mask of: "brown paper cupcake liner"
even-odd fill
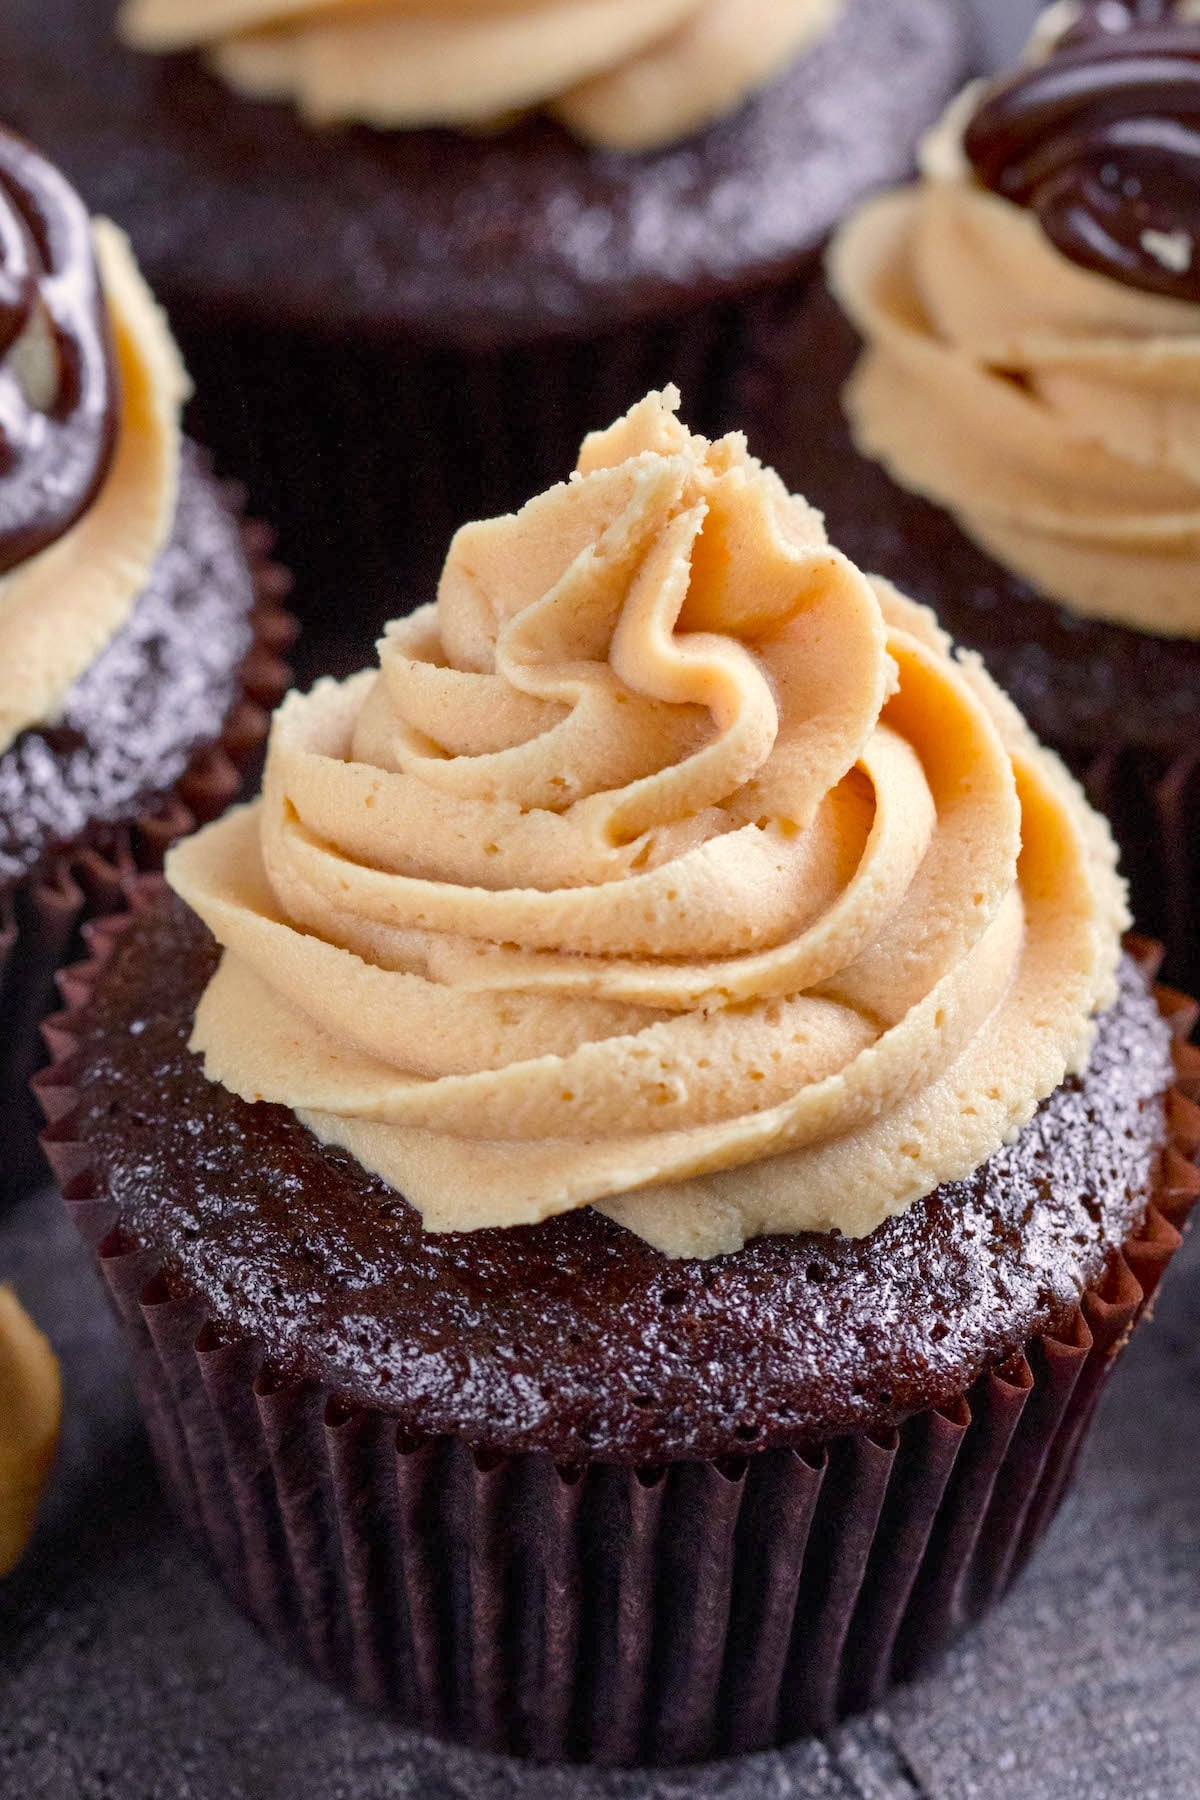
[[[243,480],[280,532],[282,555],[299,574],[294,602],[305,627],[304,674],[361,667],[383,623],[433,598],[449,542],[459,524],[513,510],[573,469],[584,433],[608,425],[651,388],[677,381],[691,427],[711,434],[729,427],[734,373],[758,301],[727,301],[587,340],[564,339],[488,352],[454,352],[407,339],[375,342],[246,329],[180,329],[198,395],[192,406],[196,431]]]
[[[290,581],[284,570],[268,559],[273,533],[255,521],[246,521],[241,532],[256,591],[250,620],[254,638],[239,671],[241,693],[229,710],[219,741],[196,750],[183,774],[169,791],[147,801],[143,810],[131,821],[98,828],[85,839],[59,847],[0,900],[0,1201],[46,1176],[46,1164],[37,1142],[42,1119],[29,1091],[30,1079],[45,1059],[38,1026],[56,1001],[55,974],[80,953],[82,924],[117,910],[138,874],[160,869],[169,844],[222,812],[254,774],[265,742],[269,716],[286,689],[290,673],[283,658],[295,631],[282,602]],[[241,491],[229,486],[230,501],[241,511]]]
[[[833,1724],[916,1671],[1008,1588],[1056,1510],[1112,1363],[1149,1305],[1200,1189],[1200,1053],[1185,1042],[1197,1008],[1168,989],[1155,992],[1174,1033],[1177,1083],[1168,1100],[1172,1139],[1145,1219],[1059,1332],[1038,1337],[955,1399],[883,1432],[849,1435],[821,1446],[640,1470],[602,1463],[563,1469],[544,1454],[489,1455],[454,1437],[406,1438],[388,1413],[345,1403],[335,1392],[275,1379],[263,1344],[220,1328],[203,1300],[126,1232],[74,1129],[73,1018],[131,913],[89,928],[92,959],[62,978],[67,1008],[46,1027],[55,1062],[36,1083],[50,1124],[44,1140],[68,1206],[94,1253],[128,1346],[137,1390],[164,1485],[186,1527],[237,1602],[275,1642],[352,1696],[416,1728],[488,1750],[547,1760],[669,1764],[764,1748]],[[1133,951],[1152,974],[1155,948],[1137,940]],[[133,909],[154,903],[149,883],[132,893]]]

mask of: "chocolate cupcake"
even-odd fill
[[[1188,985],[1200,976],[1200,419],[1193,390],[1200,361],[1200,207],[1188,150],[1188,86],[1200,61],[1200,23],[1112,6],[1076,10],[1067,36],[1053,36],[1068,16],[1055,8],[1038,34],[1031,62],[1002,84],[966,93],[925,147],[921,184],[871,203],[841,232],[830,257],[831,283],[852,327],[822,295],[763,342],[747,403],[758,423],[752,435],[828,514],[830,529],[851,554],[933,605],[954,636],[977,648],[1043,740],[1059,750],[1114,822],[1140,921],[1168,943],[1168,972]],[[803,381],[804,404],[780,409],[778,392]]]
[[[180,438],[179,416],[187,382],[177,352],[120,232],[103,220],[91,222],[78,196],[41,156],[16,137],[0,131],[0,640],[0,1135],[5,1143],[0,1189],[11,1190],[43,1170],[27,1088],[39,1060],[38,1022],[53,999],[53,971],[77,951],[77,925],[88,913],[112,911],[126,876],[161,864],[163,849],[183,829],[222,810],[238,787],[238,769],[265,736],[265,712],[282,691],[287,673],[275,653],[289,635],[278,601],[282,576],[266,563],[263,536],[242,527],[232,498],[215,484],[198,452]]]
[[[582,448],[577,476],[509,516],[459,532],[436,603],[388,628],[378,669],[289,698],[272,727],[263,797],[176,847],[163,883],[146,883],[69,979],[40,1093],[52,1122],[46,1144],[124,1322],[142,1402],[168,1492],[234,1595],[272,1636],[352,1693],[422,1728],[530,1757],[669,1762],[772,1744],[869,1702],[1005,1589],[1054,1511],[1103,1380],[1171,1255],[1198,1187],[1197,1054],[1178,1045],[1195,1009],[1151,987],[1144,951],[1122,955],[1123,893],[1106,827],[972,659],[956,659],[931,616],[830,549],[818,517],[732,439],[692,438],[657,394]]]
[[[254,6],[192,7],[102,0],[50,0],[0,18],[0,110],[41,135],[93,204],[125,225],[179,333],[197,382],[199,429],[279,526],[314,646],[349,633],[357,668],[374,633],[413,595],[430,598],[449,534],[462,520],[506,509],[569,471],[581,436],[669,377],[684,382],[709,430],[723,417],[753,293],[808,277],[827,232],[862,194],[909,171],[917,138],[964,74],[964,29],[957,0],[766,0],[552,0],[517,6],[322,8]]]

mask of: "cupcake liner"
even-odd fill
[[[892,1682],[913,1674],[1010,1585],[1058,1506],[1107,1374],[1152,1297],[1200,1189],[1200,1052],[1185,1042],[1197,1010],[1179,994],[1155,990],[1174,1033],[1177,1080],[1168,1105],[1172,1137],[1146,1218],[1058,1333],[1040,1336],[961,1395],[886,1432],[853,1434],[822,1445],[638,1470],[604,1462],[564,1469],[543,1453],[489,1454],[456,1437],[408,1438],[386,1412],[350,1404],[323,1388],[277,1380],[263,1344],[218,1326],[204,1301],[125,1231],[74,1129],[73,1017],[132,912],[90,929],[92,958],[63,980],[67,1009],[46,1028],[55,1063],[36,1082],[50,1124],[43,1141],[120,1320],[162,1481],[187,1529],[236,1601],[275,1642],[351,1695],[413,1727],[488,1750],[547,1760],[674,1764],[775,1745],[874,1703]],[[132,909],[154,904],[156,883],[137,884]],[[1148,967],[1154,951],[1139,941],[1134,951]]]
[[[280,654],[291,642],[294,627],[281,602],[289,581],[283,570],[267,559],[272,537],[267,528],[250,521],[243,526],[243,538],[257,597],[251,615],[253,642],[238,672],[242,693],[229,710],[219,742],[199,748],[172,789],[148,801],[138,816],[127,823],[98,827],[86,839],[60,847],[0,899],[0,1144],[0,1199],[15,1194],[46,1175],[45,1160],[38,1146],[41,1115],[29,1092],[29,1081],[45,1060],[38,1027],[56,1001],[55,974],[80,953],[82,924],[118,909],[137,875],[161,868],[165,852],[175,840],[223,811],[246,781],[252,779],[265,742],[269,715],[286,688],[290,673]],[[231,489],[231,500],[240,504],[240,493]]]
[[[432,598],[451,537],[460,523],[513,510],[573,469],[584,433],[608,425],[651,388],[677,381],[692,428],[713,434],[731,422],[734,373],[759,299],[711,304],[673,318],[642,323],[590,340],[560,339],[492,351],[456,352],[407,338],[364,340],[237,328],[218,332],[176,320],[197,391],[191,414],[196,433],[246,482],[258,506],[279,528],[283,555],[301,577],[293,600],[306,627],[304,672],[344,672],[361,665],[384,622]],[[813,272],[815,256],[787,292]]]

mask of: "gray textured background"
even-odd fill
[[[1077,1487],[1041,1553],[1005,1605],[955,1651],[937,1674],[895,1695],[884,1711],[785,1752],[664,1775],[536,1769],[439,1747],[353,1710],[277,1657],[225,1601],[181,1538],[159,1498],[101,1290],[54,1196],[27,1200],[0,1225],[0,1268],[52,1336],[63,1360],[69,1416],[65,1446],[33,1553],[0,1592],[0,1795],[5,1800],[916,1800],[1062,1800],[1195,1800],[1200,1794],[1200,1231],[1172,1268],[1155,1320],[1135,1341],[1111,1385]]]

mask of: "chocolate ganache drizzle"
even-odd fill
[[[1136,288],[1190,302],[1200,301],[1200,19],[1183,17],[1170,0],[1105,0],[1086,6],[1043,59],[988,89],[967,129],[964,148],[978,178],[991,190],[1033,211],[1057,249],[1074,262]]]
[[[87,209],[64,179],[23,140],[0,129],[0,576],[62,537],[87,509],[103,483],[114,453],[117,423],[117,374]]]

